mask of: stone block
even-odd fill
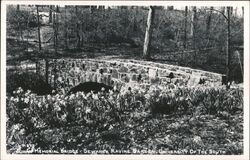
[[[97,78],[97,82],[100,83],[104,83],[104,75],[100,74],[98,74]]]
[[[74,82],[73,79],[69,79],[69,86],[74,86]]]
[[[160,82],[160,81],[159,77],[154,77],[156,78],[151,78],[150,81],[151,84],[155,84]]]
[[[115,62],[111,63],[110,62],[110,67],[118,66],[117,65],[117,63]]]
[[[185,72],[191,74],[192,74],[192,70],[190,69],[186,69]]]
[[[124,66],[120,67],[118,71],[122,73],[125,73],[123,72],[127,73],[128,72],[128,68]]]
[[[86,80],[87,82],[92,80],[92,74],[90,72],[86,72]]]
[[[137,75],[135,74],[131,74],[131,81],[137,81]]]
[[[166,77],[159,78],[161,79],[161,82],[168,83],[172,82],[171,81],[171,79]]]
[[[93,80],[92,78],[93,82],[97,82],[97,74],[95,72],[93,75]]]
[[[149,74],[148,74],[150,78],[156,78],[157,76],[157,70],[153,69],[149,69]]]
[[[106,67],[104,67],[102,68],[104,73],[108,73],[108,68]]]
[[[176,68],[172,67],[169,69],[172,71],[177,71]]]
[[[103,75],[103,82],[101,83],[107,84],[107,75]]]
[[[117,70],[115,69],[113,69],[112,72],[112,78],[118,78],[119,74]]]
[[[86,82],[86,75],[84,74],[82,74],[80,80],[81,78],[80,82],[82,83]]]
[[[140,68],[138,72],[139,74],[143,74],[147,73],[147,70],[145,68],[141,68],[141,70]]]
[[[172,77],[171,82],[175,84],[178,83],[178,78],[173,78]]]
[[[137,68],[132,68],[128,71],[131,73],[138,73],[138,72]]]
[[[189,86],[195,86],[199,84],[200,80],[200,77],[202,76],[196,75],[195,76],[191,76],[187,84]]]
[[[161,77],[167,77],[169,74],[169,72],[165,70],[159,70],[158,72],[158,76]]]
[[[107,74],[107,80],[106,84],[109,85],[111,85],[111,75],[109,74]]]

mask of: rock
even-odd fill
[[[186,69],[185,72],[191,74],[192,74],[192,70],[190,69]]]
[[[131,77],[132,82],[133,81],[137,81],[137,75],[136,74],[132,74]]]
[[[150,79],[150,82],[153,84],[160,82],[160,79],[158,77]]]
[[[169,74],[170,73],[165,70],[159,70],[158,72],[158,76],[161,77],[167,77]]]
[[[190,86],[195,86],[199,84],[201,77],[202,76],[198,73],[196,73],[194,72],[190,78],[187,85]]]
[[[111,75],[109,74],[107,74],[107,80],[106,84],[109,85],[111,85]]]
[[[98,63],[92,63],[91,66],[91,71],[96,72],[98,68]]]
[[[113,69],[112,72],[112,78],[118,78],[119,73],[118,72],[116,69]]]
[[[138,72],[136,68],[132,68],[132,70],[131,68],[129,72],[132,73],[137,73]]]
[[[148,72],[143,68],[142,68],[137,72],[140,74],[144,74]]]
[[[149,69],[149,74],[148,74],[150,78],[156,78],[157,76],[157,70],[153,69]]]
[[[82,79],[80,81],[81,83],[86,82],[86,75],[84,74],[82,74],[80,79]]]
[[[90,72],[86,72],[86,80],[87,82],[92,80],[92,74]]]
[[[102,74],[98,74],[97,77],[97,82],[99,83],[103,83],[104,79],[104,76]]]
[[[123,66],[121,68],[120,67],[118,71],[122,73],[123,73],[126,72],[124,73],[128,72],[128,68]]]

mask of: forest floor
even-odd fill
[[[26,42],[19,42],[14,39],[9,39],[7,45],[7,65],[17,65],[19,62],[27,60],[35,61],[41,59],[45,59],[50,58],[48,59],[69,58],[82,58],[115,59],[124,59],[143,60],[142,58],[143,48],[140,46],[132,46],[129,44],[124,43],[116,44],[99,44],[101,43],[95,44],[96,43],[88,44],[84,44],[81,48],[77,49],[73,48],[74,49],[67,49],[59,48],[56,54],[52,44],[43,47],[41,51],[39,52],[36,45],[31,43],[27,44]],[[156,49],[152,49],[151,59],[149,61],[182,66],[188,67],[219,73],[224,73],[225,66],[221,65],[220,66],[216,65],[202,64],[204,65],[196,65],[193,63],[187,63],[187,61],[175,60],[169,60],[167,53],[159,53]],[[31,46],[27,50],[27,45]],[[35,48],[31,50],[30,48]]]

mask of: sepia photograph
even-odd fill
[[[1,36],[1,57],[1,125],[1,150],[7,155],[116,155],[124,156],[129,155],[145,155],[153,157],[157,155],[173,156],[198,155],[227,155],[242,156],[246,155],[246,137],[249,137],[249,123],[245,117],[249,117],[249,99],[249,54],[249,48],[245,48],[249,38],[245,22],[249,23],[249,7],[249,3],[238,3],[231,5],[216,3],[212,5],[189,3],[152,3],[144,5],[140,3],[124,4],[126,3],[83,3],[79,2],[71,3],[57,1],[38,3],[30,1],[23,3],[5,1],[5,5],[1,6],[5,15],[1,22],[5,32]]]

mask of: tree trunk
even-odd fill
[[[225,7],[221,7],[221,10],[222,14],[225,14]]]
[[[136,32],[137,30],[137,18],[136,20],[138,13],[138,7],[135,7],[134,10],[135,10],[135,14],[133,16],[133,32]]]
[[[190,33],[191,37],[194,37],[194,35],[196,24],[196,17],[197,19],[196,14],[196,7],[192,7],[192,12],[193,10],[192,14],[191,25],[190,29]]]
[[[41,43],[40,30],[40,23],[39,12],[39,8],[40,7],[36,6],[37,10],[37,22],[38,28],[37,26],[38,30],[38,38],[39,48],[39,52],[41,49]]]
[[[81,45],[81,41],[80,30],[80,24],[78,20],[78,8],[79,7],[75,6],[75,10],[76,20],[76,30],[77,42],[77,46],[76,44],[77,49],[80,49]]]
[[[58,31],[59,23],[58,25],[59,21],[59,16],[58,18],[59,10],[59,6],[56,6],[56,38],[55,36],[56,44],[56,49],[57,49],[58,43]],[[56,51],[57,54],[57,50]]]
[[[197,24],[197,18],[196,11],[197,13],[196,7],[193,7],[192,11],[193,9],[192,17],[191,28],[192,44],[194,52],[194,63],[196,66],[197,62],[197,55],[196,51],[197,47],[196,44],[196,40]]]
[[[178,28],[176,28],[175,31],[175,42],[177,50],[178,50],[180,46],[179,43],[179,36],[180,32]]]
[[[227,84],[229,84],[228,82],[230,82],[231,74],[231,70],[230,66],[231,62],[231,47],[230,49],[231,41],[231,34],[230,27],[231,27],[230,25],[231,21],[230,23],[231,19],[231,9],[232,9],[231,7],[227,7],[227,29],[226,44],[226,50],[227,60],[226,62],[227,68],[226,72],[227,78]]]
[[[150,47],[151,43],[152,31],[152,26],[154,19],[154,13],[155,11],[153,6],[150,6],[149,9],[148,17],[147,22],[147,26],[146,30],[144,43],[143,54],[143,58],[148,60],[149,58],[150,60]]]
[[[53,19],[52,17],[53,21],[52,20],[53,24],[53,28],[54,32],[53,40],[54,44],[54,49],[56,45],[56,38],[55,40],[56,34],[56,29],[55,24],[56,26],[55,18],[56,20],[55,15],[57,13],[53,12],[52,15]]]
[[[64,43],[66,51],[68,49],[69,49],[68,33],[68,29],[67,14],[67,8],[65,5],[64,14],[65,14],[64,17],[64,23],[65,21],[64,28]]]
[[[19,11],[20,11],[20,5],[17,5],[17,6],[16,10]]]
[[[213,7],[210,7],[210,12],[208,16],[206,28],[206,36],[208,40],[210,33],[211,20],[212,18]]]
[[[184,46],[184,49],[188,48],[187,47],[187,18],[188,10],[188,6],[185,6],[185,15],[184,28],[184,44],[183,42]]]
[[[54,30],[54,44],[55,54],[57,54],[57,50],[58,40],[58,14],[59,8],[60,7],[56,6],[56,12],[54,12],[53,16],[54,22],[54,26],[53,24]]]
[[[49,83],[48,78],[49,66],[48,59],[45,59],[45,81],[48,85]]]
[[[49,8],[49,23],[52,23],[52,12],[53,14],[52,8],[53,10],[52,5],[50,5]]]

